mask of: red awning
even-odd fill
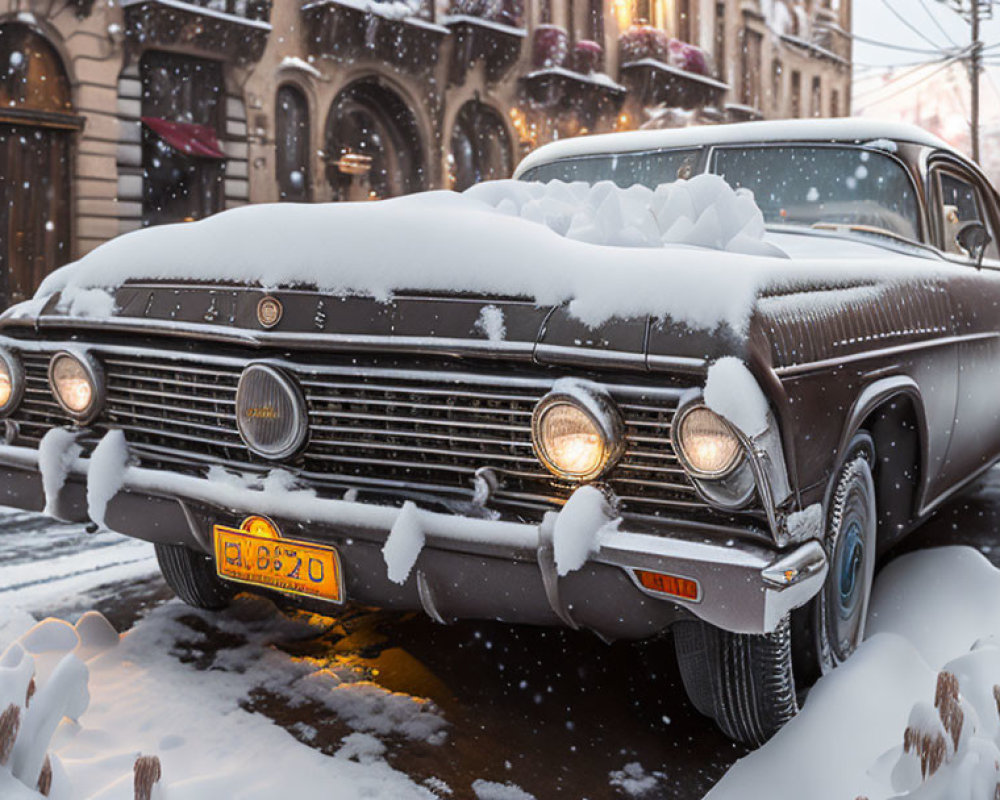
[[[142,123],[155,133],[167,144],[180,154],[195,157],[218,159],[226,159],[214,130],[208,126],[189,123],[175,122],[153,117],[142,117]]]

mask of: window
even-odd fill
[[[310,130],[308,104],[302,92],[294,86],[286,85],[279,88],[276,100],[276,146],[275,161],[280,201],[307,202],[309,198],[310,154]]]
[[[509,177],[514,166],[510,143],[499,114],[491,108],[476,101],[468,101],[459,111],[451,137],[452,171],[452,187],[457,191],[463,191],[478,182]]]
[[[522,179],[527,181],[546,182],[557,180],[567,182],[582,181],[593,184],[605,180],[612,180],[623,189],[639,183],[652,189],[661,184],[689,178],[701,171],[701,149],[695,148],[649,152],[574,158],[569,158],[541,165],[527,172]]]
[[[760,109],[760,74],[762,66],[762,36],[758,33],[749,29],[744,29],[743,34],[744,41],[742,71],[741,96],[741,102],[745,105],[755,109]]]
[[[811,98],[811,108],[810,110],[811,116],[816,117],[822,116],[822,96],[821,79],[817,76],[812,77]]]
[[[937,185],[940,201],[941,248],[947,252],[962,255],[966,255],[956,241],[956,235],[963,225],[973,221],[979,221],[986,226],[994,240],[987,248],[986,257],[997,258],[997,246],[988,215],[985,211],[982,197],[973,183],[954,173],[943,169],[937,169]]]
[[[798,71],[793,71],[791,75],[791,118],[798,118],[802,116],[801,75]]]
[[[722,176],[731,186],[750,189],[768,224],[829,227],[847,226],[860,233],[892,236],[920,240],[919,208],[915,190],[907,172],[896,160],[882,153],[858,147],[802,145],[767,146],[722,147],[715,150],[711,171]]]
[[[830,116],[834,118],[840,116],[839,90],[832,90],[830,97]]]
[[[772,62],[771,92],[772,108],[776,111],[780,110],[782,90],[781,90],[783,69],[780,60],[774,59]]]
[[[150,225],[197,220],[222,210],[224,202],[224,158],[185,153],[159,134],[149,123],[143,129],[142,151],[143,167],[143,225]],[[158,51],[148,51],[139,63],[143,88],[142,118],[179,124],[182,129],[216,143],[221,126],[224,103],[222,64],[218,62]]]

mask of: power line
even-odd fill
[[[882,4],[901,22],[908,28],[915,33],[922,39],[936,49],[939,45],[908,20],[894,7],[889,2],[889,0],[882,0]]]
[[[918,0],[921,6],[937,28],[948,41],[955,47],[960,47],[960,45],[953,39],[930,9],[924,0]]]
[[[914,88],[924,81],[933,77],[956,62],[957,59],[948,59],[929,74],[921,76],[920,79],[908,85],[898,89],[892,93],[883,97],[880,97],[854,110],[859,113],[864,111],[876,104],[887,101],[901,94]]]
[[[889,79],[877,86],[865,89],[854,94],[855,100],[873,95],[892,87],[902,81],[911,78],[914,74],[928,66],[939,64],[943,66],[949,66],[960,59],[955,58],[948,58],[925,64],[918,65],[906,70],[900,74]],[[918,78],[909,88],[914,87],[931,75],[920,74]],[[929,74],[936,74],[939,69]]]

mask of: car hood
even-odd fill
[[[115,239],[47,278],[34,299],[7,311],[0,324],[168,332],[264,346],[276,342],[307,347],[436,351],[528,358],[542,362],[648,368],[664,359],[699,370],[707,360],[746,350],[760,297],[806,294],[816,288],[848,288],[931,275],[948,267],[939,260],[833,236],[731,232],[730,238],[712,239],[723,201],[689,218],[681,208],[671,236],[704,244],[641,244],[651,233],[628,228],[650,198],[609,187],[580,201],[589,212],[577,214],[573,198],[533,205],[532,193],[550,189],[501,182],[474,195],[438,191],[375,203],[249,206],[193,223],[145,229]],[[275,298],[283,309],[279,321],[259,317],[259,304],[266,295]],[[574,216],[536,220],[532,215],[561,209]]]

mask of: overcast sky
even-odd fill
[[[853,30],[856,35],[904,47],[930,51],[939,48],[953,48],[957,45],[966,47],[970,40],[970,25],[946,3],[939,0],[853,0]],[[868,44],[855,39],[854,60],[859,68],[858,75],[867,73],[866,65],[904,65],[935,58],[931,53],[906,52]],[[994,9],[994,17],[983,21],[981,37],[987,46],[1000,44],[1000,7]],[[990,52],[995,62],[1000,62],[1000,46]],[[893,13],[893,9],[916,29],[912,30]]]

